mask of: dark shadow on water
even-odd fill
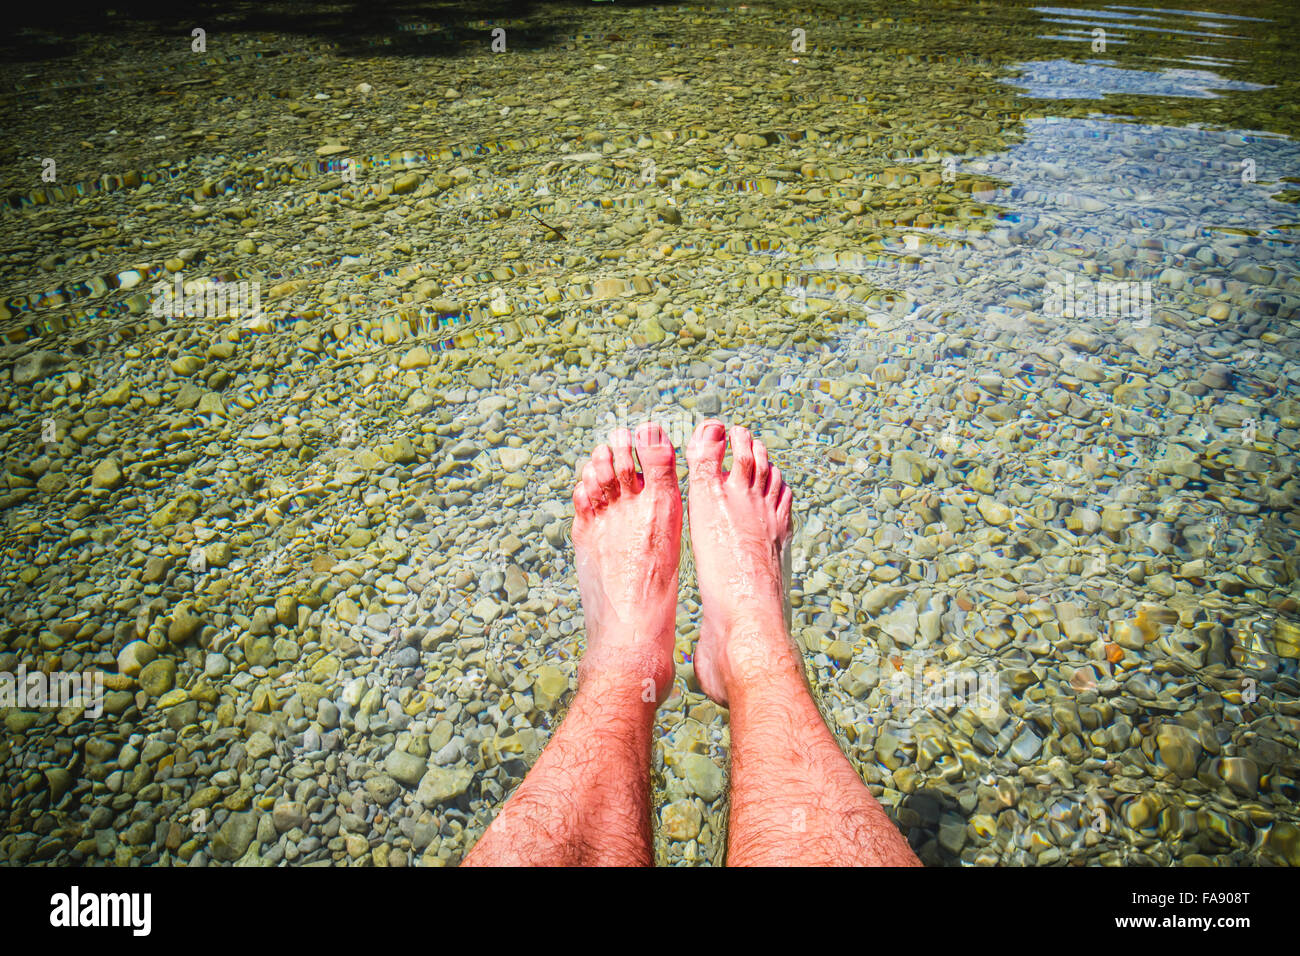
[[[173,35],[188,36],[196,26],[207,31],[210,53],[218,53],[217,39],[223,34],[277,34],[315,38],[339,45],[339,54],[355,56],[453,56],[475,47],[487,48],[494,25],[508,26],[507,44],[533,50],[570,35],[583,33],[583,15],[609,9],[611,5],[571,0],[476,0],[464,3],[429,3],[416,0],[367,0],[363,2],[277,3],[193,3],[178,16],[175,3],[164,0],[121,0],[115,3],[80,0],[55,0],[49,3],[24,4],[7,12],[6,30],[0,40],[0,62],[43,62],[71,55],[83,49],[90,38]],[[650,0],[618,0],[617,9],[662,5]]]
[[[962,863],[960,855],[943,846],[939,840],[940,822],[946,816],[957,816],[964,822],[967,816],[952,797],[939,791],[919,790],[905,796],[893,815],[908,842],[925,866],[958,866]]]

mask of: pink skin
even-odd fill
[[[633,459],[631,437],[625,428],[611,434],[611,446],[598,445],[573,492],[575,515],[573,530],[580,593],[588,632],[587,650],[579,670],[580,683],[590,675],[614,671],[641,680],[657,705],[665,699],[672,682],[682,515],[674,448],[661,427],[648,422],[637,429],[636,450],[642,468],[639,474]]]
[[[673,447],[660,425],[647,423],[636,429],[636,452],[642,470],[637,473],[627,430],[613,433],[610,446],[599,445],[583,468],[573,494],[575,513],[573,533],[580,590],[587,624],[587,649],[579,668],[579,687],[565,718],[541,756],[465,860],[463,865],[652,865],[653,855],[650,810],[650,750],[654,711],[671,688],[682,512]]]
[[[722,471],[727,439],[721,422],[707,421],[697,429],[688,449],[691,532],[703,607],[703,624],[695,659],[696,674],[707,695],[731,709],[733,764],[729,864],[920,865],[915,856],[837,746],[817,710],[804,676],[802,656],[790,636],[787,603],[792,494],[758,442],[743,428],[732,429],[733,470]],[[673,449],[659,425],[645,424],[636,430],[637,474],[626,430],[595,450],[574,491],[574,536],[579,582],[588,630],[588,648],[579,669],[579,687],[567,715],[540,758],[465,860],[465,865],[650,864],[653,860],[649,802],[651,733],[655,707],[665,699],[671,682],[681,518]]]
[[[730,473],[722,470],[727,440],[721,423],[710,419],[697,428],[687,449],[691,536],[704,616],[695,658],[696,675],[705,694],[724,706],[729,704],[728,689],[739,671],[769,663],[771,635],[783,635],[791,653],[799,654],[787,632],[788,557],[791,534],[792,491],[784,483],[779,468],[770,465],[766,447],[743,428],[732,428],[733,463]]]
[[[697,428],[688,447],[690,529],[705,618],[696,654],[696,674],[705,693],[730,708],[732,755],[728,865],[919,865],[918,859],[840,750],[821,717],[806,681],[803,659],[789,632],[787,602],[792,493],[768,458],[766,447],[742,427],[731,428],[732,470],[722,471],[727,438],[722,423],[709,419]]]

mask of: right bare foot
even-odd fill
[[[727,444],[725,427],[717,420],[707,420],[698,426],[686,450],[689,467],[688,508],[690,529],[704,618],[693,664],[703,692],[725,707],[734,681],[773,667],[777,661],[800,657],[790,638],[786,616],[792,495],[778,468],[769,465],[765,446],[742,427],[731,428],[733,463],[731,472],[721,470]]]

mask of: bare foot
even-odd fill
[[[782,480],[779,469],[769,464],[765,446],[742,427],[731,428],[733,463],[731,472],[721,470],[727,442],[724,426],[714,419],[699,424],[686,451],[689,467],[688,504],[690,529],[704,618],[693,664],[702,689],[714,700],[726,706],[732,681],[752,671],[770,669],[776,656],[799,655],[788,635],[787,606],[792,493]]]
[[[583,468],[573,493],[575,519],[573,532],[579,585],[587,628],[587,649],[579,669],[579,681],[632,680],[643,688],[643,701],[661,703],[667,696],[673,676],[672,660],[677,604],[682,511],[673,446],[658,423],[646,423],[636,429],[635,446],[642,470],[638,473],[633,458],[632,437],[625,428],[611,434],[611,446],[599,445]]]

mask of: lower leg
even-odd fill
[[[914,853],[844,755],[821,717],[806,683],[801,658],[780,620],[767,633],[731,634],[732,657],[745,661],[732,667],[727,684],[732,737],[731,805],[728,858],[729,865],[836,865],[907,866],[920,865]],[[742,651],[740,642],[751,645]]]
[[[730,708],[732,751],[731,809],[728,860],[730,864],[919,865],[916,856],[842,753],[819,714],[804,677],[802,657],[789,635],[786,611],[792,496],[778,469],[769,464],[765,447],[742,428],[732,429],[733,469],[722,472],[727,437],[721,424],[710,420],[698,428],[688,450],[690,526],[704,617],[695,663],[702,688],[714,699]]]
[[[603,676],[581,682],[566,718],[522,784],[505,805],[463,864],[471,866],[512,865],[651,865],[653,861],[650,822],[650,741],[656,702],[645,702],[641,680]]]
[[[650,747],[654,710],[671,688],[682,510],[672,446],[659,425],[642,425],[635,438],[642,473],[636,471],[630,435],[623,429],[612,436],[613,447],[598,446],[574,491],[574,538],[578,579],[587,630],[587,646],[579,671],[579,688],[566,718],[532,769],[465,860],[466,865],[650,865],[653,861],[650,818]]]

